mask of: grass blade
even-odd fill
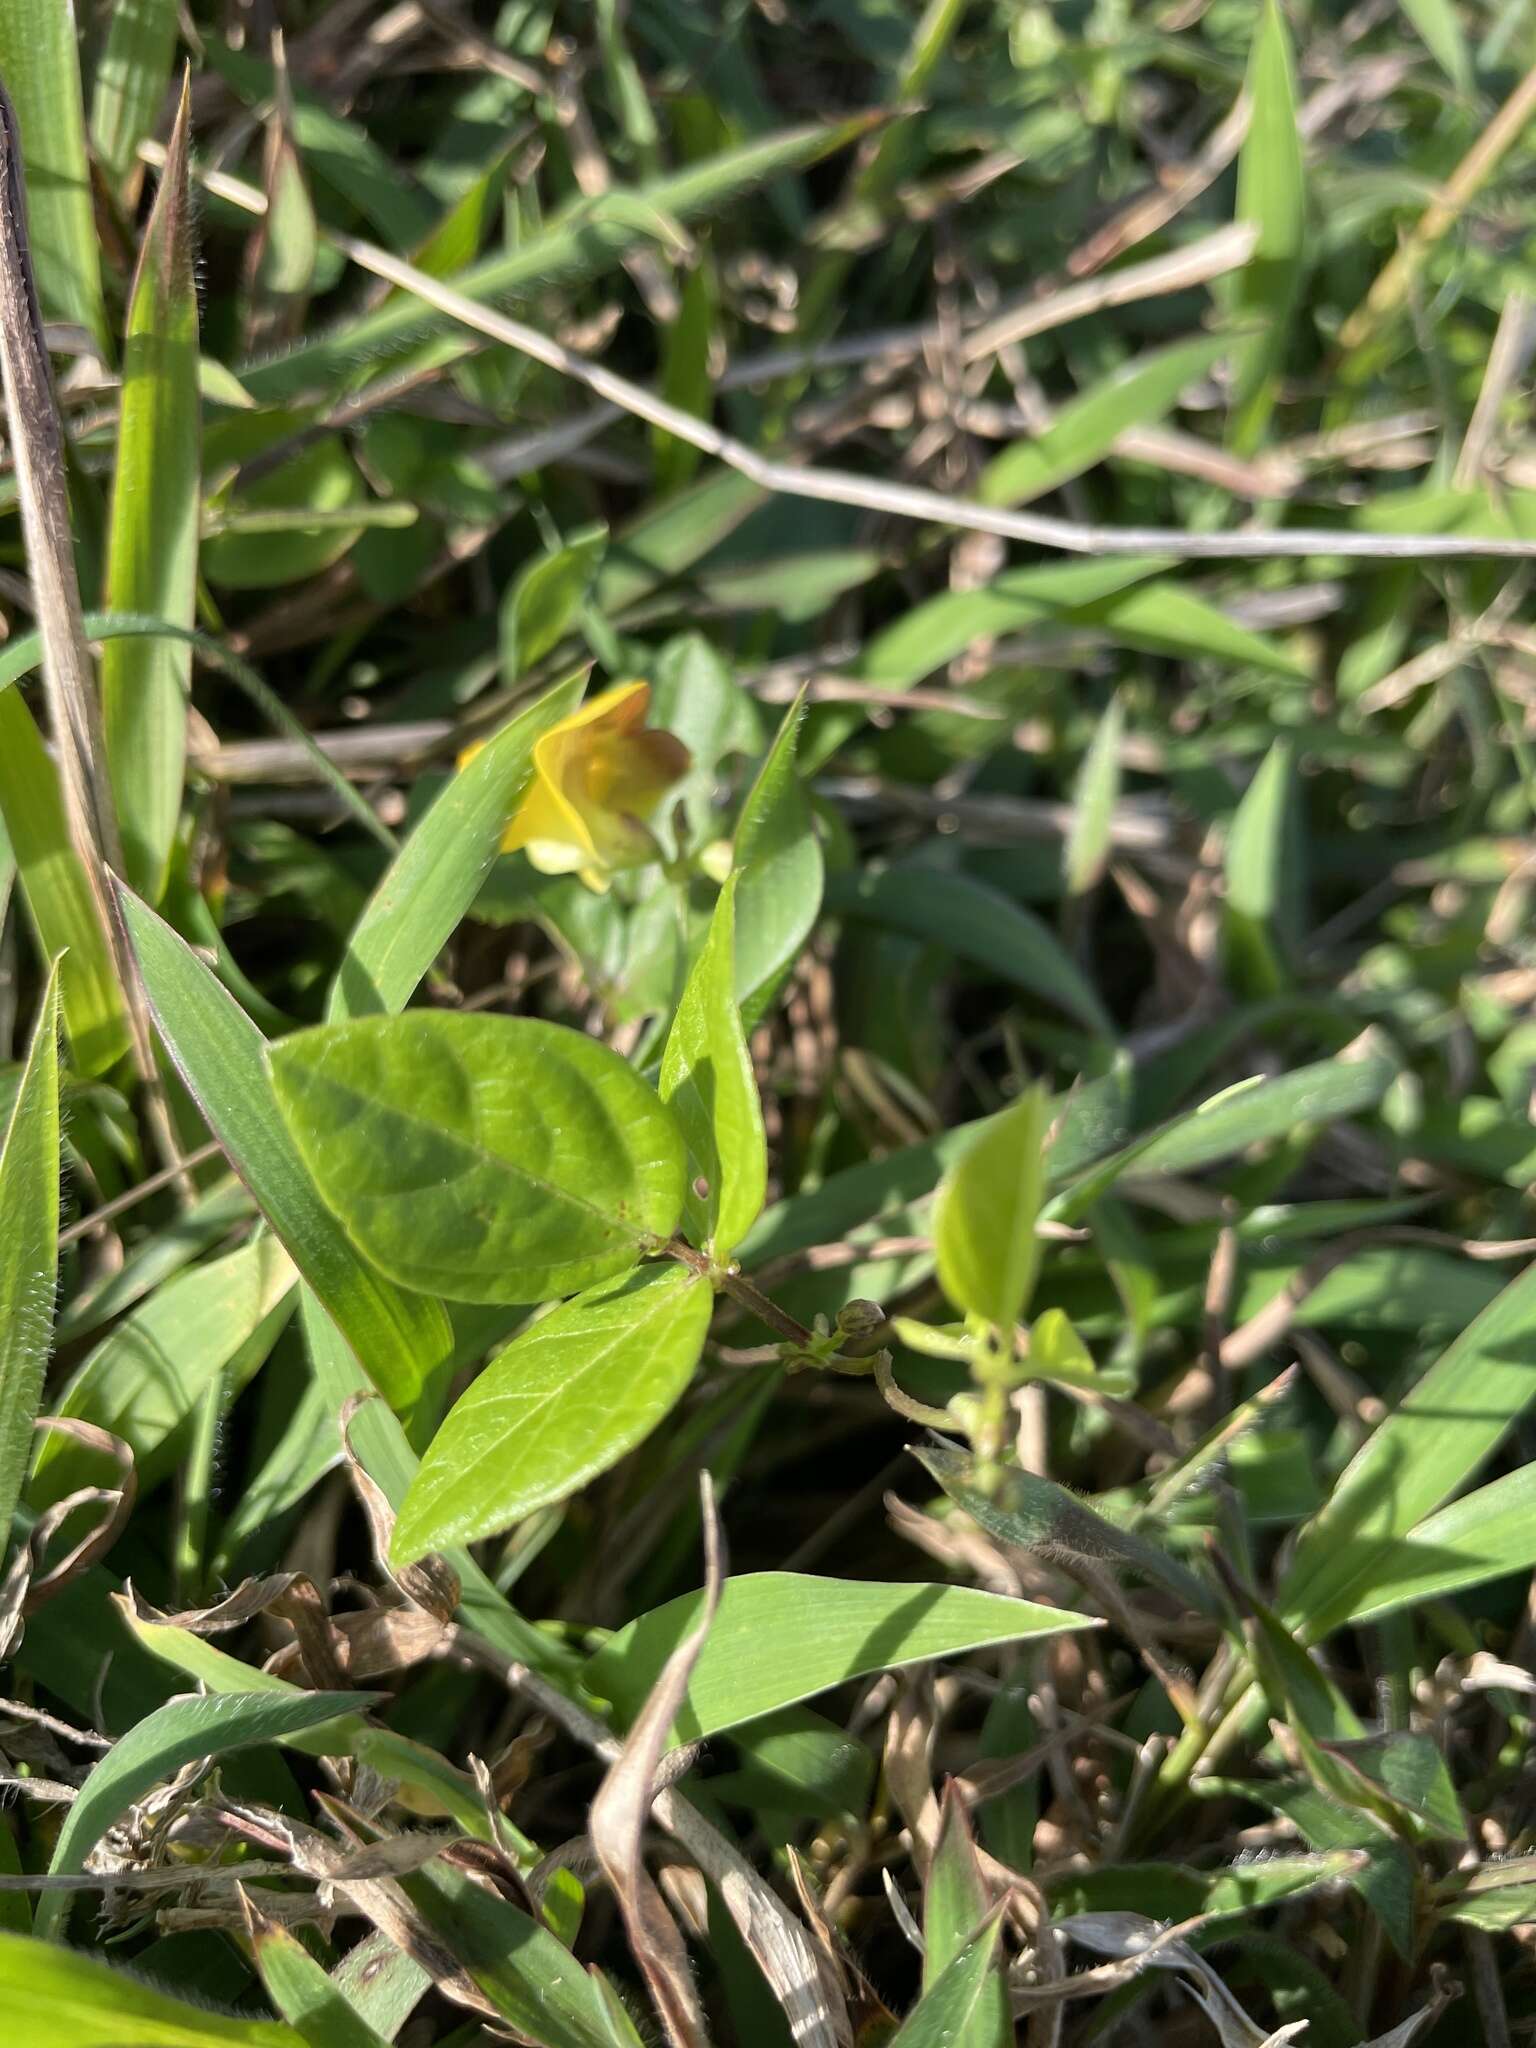
[[[1306,184],[1297,119],[1294,61],[1289,34],[1279,0],[1266,0],[1250,62],[1247,87],[1254,110],[1239,160],[1236,218],[1258,226],[1255,253],[1238,277],[1234,300],[1239,318],[1259,325],[1261,333],[1243,345],[1228,439],[1239,453],[1251,453],[1263,440],[1277,396],[1279,371],[1302,280],[1306,223]]]
[[[190,83],[183,93],[153,210],[146,228],[130,297],[123,360],[121,409],[107,554],[107,603],[111,609],[149,614],[190,630],[195,613],[200,492],[200,400],[197,381],[198,321],[188,174]],[[116,637],[105,643],[101,666],[104,738],[129,881],[151,902],[161,898],[181,807],[192,649],[184,640]]]
[[[1315,1640],[1339,1625],[1367,1595],[1385,1561],[1414,1527],[1469,1481],[1536,1397],[1536,1376],[1530,1364],[1532,1342],[1536,1342],[1536,1265],[1510,1283],[1417,1382],[1351,1461],[1326,1504],[1303,1530],[1278,1602],[1287,1619]]]
[[[0,1565],[4,1562],[13,1516],[26,1475],[51,1341],[58,1254],[60,1143],[58,1083],[59,966],[55,963],[47,982],[0,1155]]]
[[[606,273],[634,246],[649,239],[657,216],[682,222],[725,209],[762,184],[816,162],[843,147],[868,128],[868,119],[860,117],[839,123],[791,129],[722,154],[641,187],[626,208],[617,202],[627,195],[613,194],[613,203],[579,200],[516,250],[485,259],[454,280],[457,291],[481,303],[500,303],[557,283],[571,285]],[[242,378],[250,393],[263,402],[329,388],[338,376],[353,370],[360,354],[375,362],[442,330],[447,317],[411,298],[397,298],[331,334],[302,345],[278,361],[251,367]],[[450,359],[470,345],[456,334],[443,342]]]
[[[585,676],[580,673],[554,686],[505,726],[455,775],[414,831],[377,886],[355,928],[330,995],[326,1013],[331,1021],[402,1008],[470,907],[497,854],[502,834],[531,777],[534,741],[576,706]]]
[[[72,0],[8,0],[0,10],[0,77],[15,109],[30,196],[30,239],[37,272],[38,295],[45,317],[83,327],[106,361],[111,359],[110,331],[106,315],[93,209],[78,54],[79,40]]]
[[[63,1020],[75,1068],[87,1077],[103,1073],[119,1060],[130,1040],[114,966],[90,887],[67,826],[57,772],[28,709],[17,691],[0,691],[0,814],[12,847],[23,898],[43,957],[63,957],[59,969]]]
[[[90,135],[93,151],[125,212],[131,212],[137,198],[142,172],[137,146],[153,132],[171,75],[177,35],[177,0],[127,0],[110,10],[105,39],[96,62],[91,94]]]
[[[70,1875],[84,1869],[89,1853],[111,1826],[150,1788],[170,1777],[189,1762],[310,1730],[341,1715],[365,1709],[382,1697],[378,1693],[254,1692],[174,1697],[138,1723],[109,1750],[88,1776],[60,1829],[49,1867],[50,1876]],[[61,1934],[71,1893],[52,1889],[40,1895],[35,1924],[39,1938]]]

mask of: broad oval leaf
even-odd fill
[[[737,877],[730,877],[718,900],[706,941],[691,972],[666,1043],[658,1082],[661,1099],[674,1109],[688,1150],[691,1184],[685,1201],[691,1226],[717,1258],[727,1258],[758,1218],[766,1193],[767,1160],[762,1110],[735,992],[734,909]]]
[[[567,1294],[625,1270],[677,1224],[684,1197],[685,1153],[672,1115],[621,1057],[573,1029],[536,1020],[418,1012],[396,1017],[369,1017],[297,1034],[272,1049],[271,1063],[279,1106],[321,1194],[366,1257],[402,1285],[465,1302],[530,1302]]]
[[[451,1332],[441,1303],[403,1292],[359,1256],[323,1202],[277,1111],[262,1034],[179,936],[125,889],[119,898],[160,1035],[203,1115],[288,1252],[368,1376],[395,1409],[408,1410],[451,1350]]]
[[[1043,1083],[1035,1083],[1006,1111],[989,1122],[943,1179],[936,1199],[933,1230],[939,1275],[944,1291],[956,1308],[1011,1332],[1031,1293],[1039,1266],[1039,1243],[1034,1231],[1046,1189],[1045,1149],[1050,1119],[1050,1096]]]
[[[714,1296],[705,1279],[680,1267],[659,1265],[591,1289],[524,1330],[495,1358],[455,1404],[426,1453],[401,1508],[391,1548],[397,1565],[450,1543],[469,1542],[510,1526],[542,1505],[561,1499],[640,1443],[674,1404],[694,1371],[708,1326]]]
[[[698,1740],[817,1694],[847,1679],[995,1644],[1100,1625],[1095,1618],[961,1586],[850,1581],[783,1572],[764,1572],[727,1579],[707,1640],[697,1660],[674,1731],[677,1741]],[[665,1603],[622,1628],[590,1658],[583,1675],[590,1690],[610,1700],[626,1723],[641,1707],[670,1655],[695,1624],[702,1593],[692,1593]]]

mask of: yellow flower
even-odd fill
[[[656,844],[645,824],[668,789],[686,773],[692,759],[687,748],[672,734],[644,729],[651,687],[633,680],[606,690],[557,723],[534,744],[534,776],[502,839],[503,851],[525,850],[532,865],[549,875],[573,872],[593,891],[606,892],[613,871],[644,865],[656,858]],[[477,748],[460,756],[461,767]]]

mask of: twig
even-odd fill
[[[222,1146],[216,1141],[210,1141],[173,1166],[168,1167],[130,1188],[59,1232],[58,1244],[61,1249],[98,1230],[112,1220],[191,1171],[222,1156]]]
[[[1536,539],[1438,534],[1383,534],[1323,529],[1191,533],[1169,528],[1095,525],[991,506],[913,485],[894,483],[844,470],[801,467],[774,460],[518,320],[487,307],[371,243],[336,230],[326,230],[326,240],[361,268],[403,289],[462,326],[527,356],[592,391],[596,396],[715,458],[767,491],[863,509],[888,516],[993,535],[1067,553],[1094,556],[1167,555],[1175,559],[1239,560],[1325,556],[1388,560],[1536,558]],[[208,178],[208,187],[256,212],[260,196],[237,180]]]

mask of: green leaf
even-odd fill
[[[673,1734],[678,1742],[702,1739],[828,1689],[850,1678],[1007,1642],[1099,1625],[1093,1618],[958,1586],[878,1583],[768,1572],[729,1578],[722,1589],[719,1608],[695,1667]],[[694,1593],[673,1600],[621,1628],[588,1662],[583,1676],[590,1690],[612,1701],[625,1723],[639,1711],[672,1651],[695,1625],[702,1595]]]
[[[1228,835],[1224,866],[1226,887],[1225,946],[1229,971],[1240,992],[1258,999],[1276,993],[1287,984],[1282,938],[1293,924],[1300,894],[1294,758],[1288,739],[1275,740],[1236,808]]]
[[[1052,1216],[1066,1217],[1081,1214],[1123,1175],[1188,1174],[1259,1144],[1288,1138],[1301,1125],[1319,1126],[1375,1107],[1401,1069],[1395,1057],[1387,1051],[1371,1050],[1358,1057],[1325,1059],[1272,1079],[1256,1076],[1233,1085],[1092,1166],[1052,1204]]]
[[[1239,158],[1236,218],[1259,229],[1254,253],[1238,278],[1233,300],[1238,319],[1260,330],[1241,350],[1228,438],[1239,453],[1251,453],[1263,440],[1276,397],[1288,332],[1302,285],[1306,220],[1306,182],[1298,124],[1294,63],[1289,32],[1279,0],[1265,0],[1244,89],[1253,103],[1249,126]]]
[[[0,9],[0,76],[16,113],[27,190],[28,238],[35,267],[38,296],[44,317],[84,327],[106,360],[111,360],[110,332],[105,312],[86,142],[77,28],[72,0],[8,0]]]
[[[1072,823],[1063,844],[1063,880],[1069,896],[1082,896],[1096,887],[1106,868],[1110,852],[1113,815],[1121,792],[1121,751],[1124,734],[1124,710],[1119,696],[1112,699],[1097,726],[1074,783]]]
[[[373,1385],[399,1410],[408,1410],[452,1350],[451,1331],[442,1304],[398,1289],[358,1255],[320,1195],[278,1112],[264,1042],[258,1030],[176,934],[128,891],[120,899],[160,1036],[205,1119],[296,1265],[342,1334]]]
[[[459,1609],[462,1620],[502,1652],[567,1686],[574,1680],[581,1659],[562,1639],[527,1622],[511,1605],[467,1550],[453,1549],[447,1559],[461,1581]],[[353,1416],[349,1434],[354,1453],[398,1513],[420,1463],[397,1417],[379,1401],[363,1401]],[[358,1363],[310,1290],[301,1293],[300,1313],[312,1370],[331,1414],[336,1415],[353,1396],[368,1391]]]
[[[1403,11],[1452,84],[1462,93],[1471,95],[1475,84],[1472,60],[1459,17],[1450,0],[1402,0]]]
[[[164,1703],[123,1735],[92,1769],[63,1820],[48,1868],[51,1876],[72,1875],[84,1869],[89,1854],[115,1822],[143,1795],[191,1762],[312,1729],[343,1714],[365,1710],[382,1696],[376,1693],[277,1693],[262,1690],[210,1695],[180,1695]],[[40,1895],[35,1926],[40,1937],[61,1933],[71,1894],[51,1889]]]
[[[387,2044],[357,2011],[345,1993],[295,1936],[277,1922],[263,1918],[253,1926],[252,1949],[263,1984],[275,2008],[293,2025],[309,2048],[387,2048]]]
[[[271,1064],[279,1106],[319,1192],[365,1256],[402,1285],[468,1302],[532,1302],[571,1292],[628,1269],[651,1244],[670,1235],[682,1210],[685,1158],[673,1118],[642,1080],[614,1052],[571,1028],[535,1020],[418,1011],[399,1017],[371,1017],[300,1033],[272,1048]]]
[[[515,249],[486,258],[454,280],[456,290],[484,305],[516,301],[605,274],[632,248],[650,239],[657,216],[683,221],[726,210],[747,193],[773,179],[816,162],[856,138],[869,124],[858,116],[845,122],[786,130],[694,164],[627,194],[614,191],[607,206],[582,197]],[[310,391],[328,391],[363,358],[375,362],[451,324],[443,314],[412,298],[396,299],[273,362],[255,365],[242,377],[253,396],[264,401]],[[469,344],[454,338],[445,344],[447,361]],[[642,202],[639,209],[622,205],[625,198]]]
[[[89,133],[94,154],[110,180],[120,203],[130,212],[142,172],[137,147],[154,132],[170,79],[177,37],[177,0],[133,0],[109,11],[105,38],[93,72]]]
[[[165,1995],[136,1977],[79,1952],[20,1934],[0,1931],[0,2003],[16,2040],[48,2048],[173,2048],[305,2048],[303,2037],[281,2023],[232,2017]]]
[[[1040,1249],[1035,1230],[1046,1188],[1046,1143],[1050,1121],[1050,1094],[1044,1083],[1038,1082],[1026,1089],[1008,1110],[990,1120],[942,1180],[935,1202],[933,1233],[940,1282],[952,1304],[964,1314],[976,1316],[1011,1334],[1032,1292],[1039,1265]]]
[[[788,710],[776,738],[740,810],[735,829],[733,858],[737,874],[735,917],[736,988],[744,1024],[749,1030],[764,1014],[814,926],[822,901],[824,862],[795,758],[803,711],[803,699]]]
[[[988,885],[969,876],[909,860],[876,873],[834,874],[827,885],[830,909],[879,923],[931,942],[1064,1010],[1096,1037],[1114,1039],[1114,1027],[1099,998],[1050,929],[1033,914]]]
[[[222,529],[203,540],[201,566],[211,583],[232,590],[268,590],[318,575],[348,553],[365,528],[371,502],[347,446],[339,436],[327,434],[241,487],[238,496],[220,508]],[[240,414],[210,431],[203,455],[209,475],[218,474],[219,463],[256,433],[265,441],[275,420],[281,432],[281,416]]]
[[[665,331],[660,390],[665,401],[698,418],[708,419],[712,402],[710,352],[717,316],[715,285],[711,266],[706,258],[695,263],[684,283],[677,316]],[[699,449],[662,429],[652,428],[655,490],[664,494],[683,486],[692,478],[701,458]]]
[[[1507,1574],[1528,1572],[1536,1562],[1536,1465],[1526,1465],[1456,1500],[1420,1522],[1376,1558],[1367,1579],[1354,1589],[1346,1621],[1352,1624],[1371,1621],[1409,1605],[1417,1606]]]
[[[122,1438],[134,1452],[140,1487],[146,1488],[171,1469],[179,1447],[174,1437],[210,1391],[224,1385],[224,1399],[231,1402],[268,1354],[295,1306],[294,1269],[283,1248],[265,1235],[225,1256],[182,1274],[155,1289],[133,1313],[122,1320],[76,1370],[54,1404],[54,1413],[86,1420]],[[39,1504],[50,1503],[86,1480],[90,1454],[61,1433],[49,1433],[39,1450],[32,1493]]]
[[[57,962],[49,974],[0,1151],[0,1565],[4,1564],[14,1513],[27,1473],[50,1347],[57,1271],[60,1180],[60,1132],[58,1075],[59,971]]]
[[[1185,660],[1196,657],[1256,667],[1281,676],[1304,677],[1306,669],[1279,645],[1237,623],[1204,599],[1156,573],[1169,566],[1166,557],[1053,564],[1039,568],[1005,570],[980,590],[941,593],[883,630],[869,643],[857,672],[865,680],[906,688],[945,665],[979,640],[1044,624],[1096,630],[1109,643]]]
[[[455,1404],[426,1452],[401,1508],[391,1550],[397,1564],[447,1544],[470,1542],[511,1526],[541,1506],[564,1498],[644,1440],[681,1395],[698,1362],[714,1301],[708,1282],[681,1267],[648,1267],[590,1290],[532,1324],[497,1355]]]
[[[1287,1620],[1315,1641],[1338,1626],[1366,1599],[1384,1564],[1414,1528],[1471,1479],[1536,1397],[1536,1378],[1529,1361],[1536,1336],[1536,1265],[1508,1284],[1417,1382],[1354,1456],[1322,1509],[1302,1531],[1277,1603]]]
[[[1216,1614],[1219,1606],[1212,1591],[1165,1550],[1113,1522],[1052,1481],[1013,1466],[1005,1469],[996,1493],[983,1493],[972,1481],[972,1460],[946,1444],[931,1443],[912,1449],[916,1458],[956,1504],[994,1538],[1017,1548],[1129,1570],[1164,1587],[1200,1613]]]
[[[135,272],[126,325],[117,449],[107,547],[106,601],[109,608],[151,614],[188,630],[194,626],[200,506],[200,400],[197,377],[199,346],[194,243],[187,160],[190,101],[184,94]],[[172,639],[115,638],[105,643],[100,664],[104,739],[130,883],[152,903],[162,895],[181,805],[191,664],[191,645]]]
[[[330,995],[327,1014],[333,1022],[376,1011],[395,1012],[404,1006],[471,906],[499,851],[502,834],[531,779],[534,742],[579,702],[583,678],[579,674],[557,684],[499,730],[450,781],[415,828],[373,892],[353,932]]]
[[[1101,461],[1121,432],[1157,421],[1174,407],[1185,388],[1207,374],[1233,344],[1227,336],[1199,336],[1132,359],[1062,408],[1040,435],[1013,444],[986,464],[981,473],[978,495],[989,505],[1023,505]]]
[[[0,815],[13,850],[24,901],[42,956],[51,960],[61,956],[60,981],[63,1021],[74,1067],[87,1078],[100,1074],[116,1063],[128,1046],[128,1028],[109,947],[87,880],[69,833],[59,785],[58,772],[18,691],[0,689]]]
[[[440,1859],[400,1881],[402,1889],[433,1935],[452,1954],[519,2037],[549,2048],[614,2048],[615,2035],[609,2026],[602,1989],[552,1932],[461,1870]]]
[[[500,609],[500,662],[503,681],[510,689],[576,627],[580,613],[590,594],[608,544],[607,526],[595,525],[572,535],[565,545],[530,564],[511,585]]]
[[[922,1980],[924,1996],[935,1991],[950,1965],[958,1960],[984,1927],[992,1901],[982,1871],[965,1802],[954,1792],[952,1780],[943,1797],[939,1832],[925,1886],[923,1921],[924,1953]],[[950,2038],[957,2048],[1011,2048],[1013,2030],[1006,1978],[996,1967],[985,1975],[975,2007]]]
[[[990,1920],[950,1962],[889,2041],[889,2048],[958,2048],[958,2044],[997,2039],[996,2035],[975,2031],[977,2021],[990,2019],[987,1991],[996,1976],[1001,1927],[1001,1913],[994,1913]]]
[[[663,1052],[658,1093],[675,1114],[687,1149],[690,1184],[684,1210],[700,1242],[718,1259],[727,1260],[760,1214],[766,1193],[767,1159],[761,1103],[736,996],[734,903],[738,877],[732,874],[719,895],[705,943],[690,974]],[[708,1192],[699,1196],[700,1181]]]

